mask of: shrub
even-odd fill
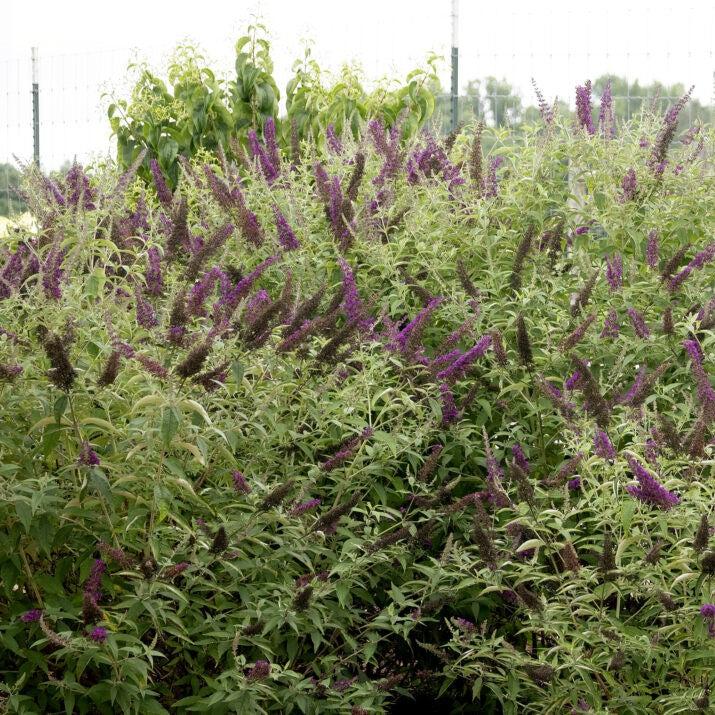
[[[436,81],[435,57],[428,57],[426,68],[418,68],[409,73],[403,83],[382,81],[373,91],[366,91],[360,70],[346,65],[332,81],[327,80],[307,46],[303,58],[294,62],[294,75],[286,86],[286,116],[279,118],[280,91],[275,81],[266,30],[261,24],[251,25],[236,44],[235,78],[223,79],[206,65],[206,60],[194,46],[182,45],[177,48],[167,68],[165,81],[146,65],[131,66],[139,74],[129,99],[115,97],[108,108],[109,121],[117,142],[117,163],[125,171],[145,149],[146,153],[138,174],[147,181],[151,179],[151,160],[158,162],[170,188],[174,189],[179,179],[181,158],[192,159],[203,150],[224,152],[240,163],[251,148],[251,133],[261,135],[265,126],[273,127],[277,149],[299,161],[302,141],[309,140],[339,154],[343,150],[336,136],[348,131],[356,139],[366,120],[376,117],[391,127],[403,115],[401,126],[405,137],[414,135],[431,117],[435,104],[432,89]]]
[[[390,712],[409,702],[444,712],[691,712],[706,709],[714,659],[713,430],[713,179],[698,150],[669,138],[673,111],[663,119],[646,115],[612,133],[579,129],[553,118],[482,160],[477,132],[459,135],[451,148],[426,135],[405,146],[375,121],[358,144],[344,133],[340,155],[315,146],[300,165],[289,165],[269,143],[255,142],[254,160],[241,167],[204,152],[183,165],[173,193],[155,166],[157,193],[131,176],[102,169],[89,177],[77,167],[59,184],[32,172],[25,179],[38,230],[6,242],[2,289],[0,573],[0,667],[5,708],[17,713]]]

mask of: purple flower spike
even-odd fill
[[[659,238],[657,230],[653,229],[648,233],[646,251],[646,262],[649,268],[653,269],[657,269],[659,261]]]
[[[483,356],[491,345],[492,341],[492,336],[487,334],[481,337],[471,349],[458,358],[447,368],[436,375],[438,379],[445,382],[453,382],[463,376],[471,366],[474,361]]]
[[[498,195],[498,183],[497,170],[503,163],[505,159],[501,156],[495,156],[490,161],[488,174],[485,181],[485,189],[484,194],[486,197],[493,198]]]
[[[600,101],[599,120],[599,125],[602,136],[610,139],[615,137],[616,133],[615,120],[613,110],[613,100],[610,79],[604,88]]]
[[[307,511],[312,509],[320,505],[321,501],[320,499],[311,499],[297,505],[290,510],[289,514],[292,516],[297,516],[301,515]]]
[[[104,627],[96,627],[90,632],[89,637],[90,639],[97,643],[103,643],[107,640],[108,632]]]
[[[614,460],[616,457],[616,451],[611,442],[607,434],[601,430],[597,430],[594,439],[594,451],[597,456],[607,460]]]
[[[251,488],[242,472],[236,470],[232,473],[232,477],[235,491],[240,493],[247,494],[251,492]]]
[[[576,390],[578,386],[581,378],[581,372],[577,370],[565,380],[564,386],[566,390],[571,391]]]
[[[581,486],[581,477],[578,476],[571,479],[567,482],[567,488],[571,491],[576,491],[580,490]]]
[[[51,299],[58,300],[62,297],[61,283],[65,273],[62,269],[62,263],[64,259],[64,252],[61,248],[59,242],[55,242],[46,257],[41,269],[42,273],[42,283],[44,291],[46,297]]]
[[[530,465],[522,448],[519,443],[515,443],[512,447],[512,455],[516,464],[527,474],[531,473],[530,472]]]
[[[171,192],[167,185],[159,165],[156,159],[152,159],[150,162],[150,168],[153,177],[158,199],[163,206],[167,207],[171,206],[173,197]]]
[[[442,400],[442,426],[449,426],[458,420],[458,412],[455,403],[454,396],[450,387],[445,383],[440,384],[440,392]]]
[[[702,350],[697,340],[689,339],[682,342],[683,346],[689,355],[691,362],[691,370],[697,385],[698,391],[698,398],[702,405],[710,412],[715,413],[715,389],[711,386],[710,381],[704,366]]]
[[[100,462],[100,458],[92,448],[89,442],[85,441],[82,444],[78,460],[78,464],[89,467],[99,466]]]
[[[249,671],[246,677],[251,680],[259,680],[264,679],[270,675],[271,669],[270,663],[266,660],[258,660],[253,667]]]
[[[583,86],[576,86],[576,105],[578,126],[585,129],[590,136],[595,134],[592,116],[591,91],[591,83],[588,79]]]
[[[671,292],[676,292],[694,270],[702,269],[704,266],[715,258],[715,243],[711,243],[704,250],[699,252],[684,268],[669,281],[668,288]]]
[[[706,603],[702,605],[700,609],[700,613],[703,618],[710,619],[715,619],[715,604]]]
[[[642,315],[638,311],[631,307],[626,310],[627,311],[631,321],[632,325],[637,336],[643,339],[648,339],[651,334],[649,329]]]
[[[630,168],[625,175],[622,180],[621,186],[622,192],[620,200],[623,203],[634,200],[638,190],[637,183],[637,177],[634,169]]]
[[[336,154],[341,154],[343,150],[343,147],[339,139],[335,133],[334,125],[332,123],[327,126],[326,134],[327,142],[329,147],[332,152]]]
[[[620,326],[616,310],[610,310],[605,319],[603,329],[600,334],[600,338],[617,338],[620,331]]]
[[[680,503],[680,499],[677,495],[663,487],[651,473],[646,469],[632,456],[628,455],[627,459],[630,469],[634,474],[638,482],[638,486],[632,485],[626,487],[627,491],[633,496],[644,503],[652,505],[664,510],[668,510]]]
[[[273,164],[267,151],[259,141],[255,129],[248,132],[249,145],[253,159],[258,161],[262,173],[267,183],[270,184],[277,179],[279,175],[279,171]]]
[[[163,290],[163,284],[161,266],[161,256],[158,248],[152,247],[147,251],[148,265],[146,277],[147,292],[153,295],[158,296],[162,294]]]
[[[24,623],[28,623],[35,622],[39,621],[43,614],[42,610],[38,609],[33,609],[24,613],[20,616],[20,620]]]
[[[615,254],[614,256],[606,258],[606,277],[610,287],[615,291],[621,289],[623,278],[623,267],[622,256],[619,254]]]
[[[278,235],[279,242],[286,251],[297,249],[300,245],[293,231],[285,217],[280,210],[275,204],[273,208]]]

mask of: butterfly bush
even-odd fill
[[[589,82],[577,89],[575,120],[539,98],[543,121],[509,137],[468,125],[448,142],[429,132],[405,140],[410,116],[371,118],[354,134],[331,128],[290,154],[291,127],[273,119],[253,125],[245,148],[183,160],[173,192],[159,163],[143,153],[123,175],[109,164],[73,168],[50,180],[28,167],[24,189],[38,228],[22,228],[0,245],[0,671],[0,703],[12,712],[262,713],[501,712],[708,712],[715,626],[715,490],[714,179],[708,154],[714,132],[705,125],[674,140],[687,96],[659,117],[648,111],[615,129],[611,88],[604,88],[596,127]]]

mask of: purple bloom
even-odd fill
[[[712,387],[703,363],[703,355],[700,345],[697,340],[689,339],[682,342],[683,346],[689,355],[691,362],[691,369],[697,385],[698,391],[698,398],[702,405],[710,412],[715,410],[715,391]]]
[[[630,167],[621,182],[622,194],[619,200],[623,203],[633,200],[637,193],[637,177],[634,169]]]
[[[235,491],[240,493],[247,494],[251,492],[251,488],[242,472],[236,470],[232,473],[232,477]]]
[[[332,152],[336,154],[342,154],[343,148],[339,138],[336,136],[334,126],[331,122],[327,127],[326,131],[327,141],[329,147]]]
[[[249,671],[246,677],[251,680],[258,680],[263,679],[269,676],[271,671],[271,664],[266,660],[258,660],[253,667]]]
[[[421,149],[416,149],[409,158],[407,163],[408,177],[408,183],[413,184],[419,183],[422,177],[429,178],[440,174],[444,181],[448,183],[450,189],[465,183],[464,178],[460,175],[458,167],[450,162],[445,152],[432,135],[428,133],[426,146]]]
[[[273,205],[273,209],[277,228],[279,242],[286,251],[297,249],[300,245],[292,229],[288,223],[285,217],[281,212],[277,205]]]
[[[373,435],[373,428],[365,427],[361,434],[352,437],[344,441],[336,453],[322,464],[323,471],[331,471],[340,465],[355,454],[362,443],[367,439]]]
[[[62,263],[64,259],[64,252],[57,240],[52,246],[45,259],[42,265],[42,283],[45,295],[48,298],[58,300],[62,297],[61,282],[64,276],[62,268]]]
[[[280,174],[280,154],[276,138],[276,125],[273,117],[268,117],[264,124],[263,135],[269,160],[276,171]]]
[[[94,201],[94,195],[90,185],[89,179],[82,169],[82,166],[75,162],[68,171],[65,180],[69,193],[67,200],[70,205],[83,208],[86,210],[92,210],[95,208]]]
[[[98,466],[100,463],[100,458],[92,448],[89,442],[83,440],[78,460],[78,464],[89,467]]]
[[[627,311],[631,321],[632,325],[637,336],[643,339],[648,339],[650,336],[650,331],[643,317],[636,309],[629,307]]]
[[[590,231],[590,227],[586,225],[576,227],[573,231],[573,235],[582,235],[589,232]]]
[[[694,270],[701,269],[715,257],[715,243],[711,243],[704,250],[699,252],[680,272],[670,279],[668,285],[668,289],[672,292],[676,291]]]
[[[502,470],[493,454],[486,429],[483,427],[483,435],[487,476],[486,482],[487,488],[487,500],[501,509],[510,505],[509,499],[502,487],[503,470]]]
[[[353,271],[347,262],[342,257],[338,257],[338,261],[343,277],[342,285],[343,287],[343,307],[348,320],[352,322],[358,322],[362,327],[366,327],[371,323],[364,315],[364,308],[358,292]]]
[[[610,310],[605,319],[603,329],[600,334],[600,338],[605,338],[607,337],[614,338],[618,337],[620,331],[620,327],[616,310]]]
[[[269,154],[259,141],[255,129],[248,132],[249,145],[253,159],[258,161],[262,173],[267,183],[270,184],[279,176],[279,170],[271,161]]]
[[[706,603],[702,605],[700,609],[700,613],[704,618],[711,619],[715,619],[715,604]]]
[[[470,620],[459,617],[455,617],[453,620],[459,628],[461,630],[466,633],[470,633],[474,631],[476,627],[474,623]]]
[[[211,166],[204,164],[203,168],[210,191],[221,207],[227,210],[231,210],[234,206],[237,198],[230,190],[227,184],[217,176]]]
[[[167,185],[159,165],[156,159],[151,159],[150,164],[151,173],[153,177],[158,199],[163,206],[168,207],[171,205],[173,197],[171,192]]]
[[[530,472],[530,465],[522,448],[519,443],[515,443],[512,447],[512,455],[516,464],[527,474],[531,473]]]
[[[220,323],[224,320],[229,320],[239,303],[244,299],[255,282],[265,271],[269,267],[281,259],[278,254],[274,254],[263,261],[251,272],[243,278],[232,288],[224,292],[219,300],[214,306],[214,322]]]
[[[567,378],[564,384],[565,389],[571,391],[577,389],[579,382],[581,378],[581,372],[577,370],[571,375]]]
[[[442,402],[442,425],[447,426],[457,421],[458,417],[458,413],[455,402],[453,393],[450,387],[445,382],[440,385],[440,391]]]
[[[350,245],[352,227],[351,223],[353,207],[350,201],[345,199],[341,188],[339,176],[334,176],[327,186],[328,194],[328,199],[326,203],[326,208],[332,231],[335,237],[339,240],[341,248],[344,250]]]
[[[674,136],[677,127],[678,117],[691,95],[693,88],[692,86],[687,93],[676,102],[673,106],[669,108],[664,117],[662,125],[659,131],[654,144],[649,164],[654,170],[656,176],[662,173],[666,163],[666,155],[670,144]]]
[[[386,139],[384,131],[379,120],[373,120],[369,126],[373,140],[378,150],[385,158],[379,174],[373,180],[373,184],[378,187],[382,187],[388,179],[392,179],[396,176],[402,164],[403,157],[400,147],[401,120],[398,119],[393,125]]]
[[[24,613],[20,616],[20,620],[25,623],[35,622],[39,621],[43,614],[42,610],[38,609],[33,609]]]
[[[453,382],[466,373],[466,372],[475,360],[483,356],[492,343],[492,337],[488,334],[481,337],[472,348],[459,357],[448,367],[437,374],[437,379],[447,382]]]
[[[616,133],[615,120],[613,110],[613,100],[610,79],[604,88],[600,101],[599,118],[599,125],[602,136],[609,138],[614,138]]]
[[[204,304],[208,296],[213,290],[217,280],[220,282],[221,292],[226,294],[230,289],[230,279],[219,266],[214,266],[208,271],[193,285],[188,294],[186,305],[187,312],[191,315],[200,316],[204,315]]]
[[[146,279],[147,291],[151,294],[157,296],[161,295],[163,291],[163,284],[161,266],[161,259],[159,249],[154,246],[147,251],[148,265]]]
[[[289,514],[292,516],[297,516],[301,515],[307,511],[316,507],[321,503],[321,499],[311,499],[297,505],[290,510]]]
[[[625,393],[617,397],[615,401],[618,404],[629,404],[640,390],[644,383],[646,372],[646,365],[641,365],[631,386]]]
[[[108,631],[102,627],[96,627],[89,633],[89,638],[97,643],[102,643],[106,641],[108,635]]]
[[[253,324],[261,314],[264,308],[268,306],[271,302],[270,296],[264,288],[255,293],[253,297],[247,302],[245,310],[245,321],[249,324]]]
[[[597,456],[607,460],[614,460],[616,457],[616,451],[611,442],[607,434],[601,430],[597,430],[594,439],[594,451]]]
[[[426,323],[433,312],[445,299],[441,297],[435,297],[418,313],[416,317],[407,324],[395,337],[394,345],[390,346],[406,355],[412,355],[419,346],[418,343]]]
[[[184,572],[190,565],[188,562],[180,562],[166,568],[163,572],[163,577],[167,579],[172,579]]]
[[[66,204],[66,199],[53,180],[43,175],[42,179],[45,191],[49,199],[55,201],[60,206],[64,207]]]
[[[588,79],[583,86],[576,86],[576,106],[578,126],[584,128],[590,136],[595,134],[595,130],[592,117],[591,92],[591,83]]]
[[[616,254],[611,257],[606,257],[606,278],[612,290],[618,290],[622,287],[623,273],[623,266],[622,257],[620,254]]]
[[[151,304],[143,296],[138,285],[135,289],[135,295],[136,317],[138,325],[147,329],[150,329],[156,326],[158,322],[155,312]]]
[[[652,269],[657,269],[659,260],[659,237],[656,230],[652,229],[648,234],[646,250],[646,264]]]
[[[581,477],[577,476],[567,481],[567,488],[571,491],[578,491],[581,487]]]
[[[637,486],[630,485],[626,487],[627,491],[633,496],[646,504],[650,504],[664,510],[668,510],[680,503],[680,498],[660,484],[655,477],[634,458],[628,454],[627,459],[630,469],[634,474],[638,482]]]
[[[387,154],[389,149],[385,134],[385,129],[382,121],[378,118],[371,120],[368,124],[368,129],[374,144],[378,152],[383,155]]]
[[[503,163],[505,159],[501,156],[495,156],[490,161],[488,173],[485,182],[485,187],[484,194],[486,197],[493,198],[497,196],[498,192],[498,185],[497,170]]]

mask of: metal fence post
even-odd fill
[[[459,90],[458,81],[458,4],[458,0],[452,0],[452,32],[451,55],[451,131],[455,131],[458,123],[458,112],[459,114],[458,99]]]
[[[33,156],[35,164],[39,167],[40,163],[40,148],[39,125],[39,83],[38,60],[38,47],[31,47],[32,76],[32,110],[33,132]]]

